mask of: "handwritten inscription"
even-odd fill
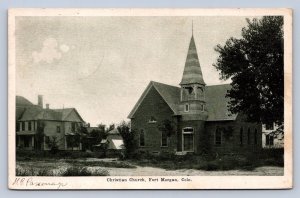
[[[44,182],[38,181],[38,180],[34,178],[18,177],[17,177],[13,183],[12,185],[16,186],[20,186],[31,187],[48,187],[58,189],[62,188],[68,185],[66,184],[68,183],[58,182]]]

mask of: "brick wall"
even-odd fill
[[[176,149],[176,134],[171,135],[168,139],[168,147],[161,147],[161,132],[158,127],[162,124],[165,119],[167,119],[171,121],[175,121],[172,110],[171,110],[163,99],[156,90],[152,87],[144,99],[135,113],[133,117],[135,117],[131,121],[131,127],[136,133],[136,140],[139,144],[139,135],[142,128],[145,133],[145,147],[139,147],[139,151],[149,151],[150,153],[163,152],[174,152]],[[155,118],[156,122],[154,123],[149,122],[152,115]]]

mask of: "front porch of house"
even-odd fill
[[[17,149],[30,150],[34,150],[35,146],[35,133],[33,132],[18,132],[16,138],[16,145]]]

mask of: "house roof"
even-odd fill
[[[208,113],[208,117],[207,121],[218,121],[231,120],[235,120],[237,116],[236,114],[229,114],[227,105],[230,99],[225,97],[227,92],[232,87],[228,84],[224,84],[222,85],[218,85],[206,86],[205,96]],[[165,101],[172,111],[173,111],[174,115],[179,115],[178,109],[180,102],[180,87],[173,86],[151,81],[134,107],[128,116],[128,118],[133,118],[135,113],[146,96],[151,88],[154,87],[161,96]]]
[[[32,103],[27,99],[22,96],[16,96],[16,106],[31,106],[34,104]]]
[[[202,73],[199,61],[196,47],[193,35],[192,35],[188,51],[186,60],[183,74],[182,79],[180,83],[180,85],[185,85],[192,84],[196,83],[205,85],[205,82],[204,82]]]
[[[77,121],[67,116],[71,114],[72,110],[73,111],[76,113],[81,121],[84,122],[83,120],[75,108],[59,109],[43,109],[40,107],[36,106],[33,106],[25,108],[24,112],[20,118],[19,117],[19,121],[34,120],[42,120],[69,121]]]
[[[114,129],[113,129],[106,133],[109,135],[113,135],[118,134],[119,135],[120,134],[118,129],[116,128]]]

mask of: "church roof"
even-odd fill
[[[22,96],[16,96],[16,106],[31,106],[34,104],[32,103],[27,99]]]
[[[227,91],[231,89],[231,85],[227,84],[221,85],[206,86],[206,102],[208,113],[208,117],[207,121],[218,121],[231,120],[235,120],[238,114],[231,114],[228,110],[228,106],[229,98],[225,98]],[[154,87],[174,113],[174,115],[179,115],[179,111],[178,109],[180,102],[180,87],[173,86],[157,82],[151,81],[142,95],[128,116],[128,118],[133,118],[136,111],[139,107],[143,100],[146,96],[150,89],[150,88]]]
[[[196,47],[194,39],[194,38],[192,35],[190,43],[186,60],[183,74],[182,79],[180,83],[180,85],[184,85],[196,83],[205,85],[205,82],[204,82],[202,73],[199,61]]]

